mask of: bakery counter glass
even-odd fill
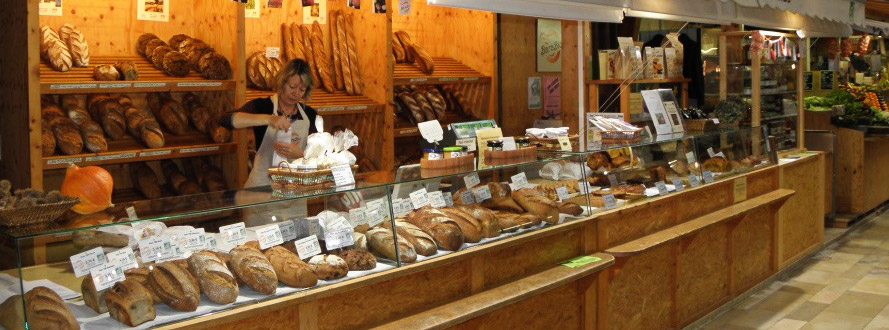
[[[56,325],[60,328],[108,329],[134,327],[145,328],[169,324],[358,278],[398,267],[400,259],[408,258],[407,251],[399,251],[392,225],[389,202],[389,186],[359,182],[356,187],[315,189],[291,198],[274,198],[269,187],[155,200],[120,206],[128,216],[120,221],[89,227],[65,229],[54,228],[40,232],[0,229],[0,246],[8,256],[0,273],[0,324],[9,329],[38,328]]]
[[[702,176],[703,182],[707,183],[726,179],[764,167],[777,164],[777,153],[771,145],[765,125],[755,127],[743,127],[738,129],[719,131],[701,135],[695,137],[695,152]]]

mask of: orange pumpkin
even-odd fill
[[[79,198],[80,202],[72,207],[72,210],[80,214],[89,214],[101,211],[111,206],[111,196],[113,188],[113,179],[110,173],[106,170],[97,166],[78,167],[72,163],[66,171],[65,177],[61,187],[61,193],[66,196]]]

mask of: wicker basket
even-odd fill
[[[635,130],[619,131],[600,131],[601,137],[601,142],[604,144],[613,144],[630,143],[640,141],[643,129],[639,128]]]
[[[529,135],[528,137],[530,141],[530,146],[536,146],[538,150],[545,151],[560,151],[561,147],[558,139],[548,138],[539,138]],[[568,137],[572,147],[572,150],[575,151],[579,150],[579,135],[569,135]]]
[[[73,206],[80,201],[76,197],[59,202],[50,204],[45,204],[29,207],[0,210],[0,225],[8,227],[13,227],[28,226],[49,223],[55,221]]]
[[[311,171],[299,171],[293,170],[286,166],[286,162],[281,162],[278,167],[269,169],[268,173],[274,193],[280,196],[289,196],[307,189],[319,188],[333,186],[335,182],[331,168]],[[351,169],[354,174],[358,167],[357,165],[352,165]]]

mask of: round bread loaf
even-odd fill
[[[320,280],[332,280],[344,277],[346,276],[349,270],[348,265],[345,260],[335,255],[317,255],[312,257],[308,263]]]
[[[169,40],[169,46],[176,50],[179,50],[180,44],[184,41],[191,38],[190,36],[183,34],[179,34],[172,36]]]
[[[182,77],[187,76],[191,68],[188,60],[186,56],[179,52],[172,51],[167,53],[164,57],[163,62],[163,66],[164,72],[171,76],[178,77]]]
[[[117,61],[114,66],[121,73],[123,80],[138,80],[138,69],[133,61]]]
[[[159,46],[154,49],[150,55],[149,59],[157,70],[164,70],[164,59],[166,54],[175,50],[168,46]]]
[[[94,69],[93,76],[95,80],[102,81],[108,81],[119,80],[120,74],[114,66],[106,64],[101,65],[97,65]]]
[[[345,249],[336,253],[335,254],[344,260],[347,264],[349,270],[371,270],[375,268],[377,263],[375,257],[371,253],[366,250],[357,248],[352,248],[348,249]]]
[[[230,63],[225,57],[215,52],[211,52],[204,55],[199,62],[199,71],[204,78],[214,80],[223,80],[231,78],[232,70]]]
[[[136,49],[138,54],[145,56],[146,54],[145,52],[148,42],[152,40],[159,39],[155,34],[150,33],[146,33],[141,35],[140,36],[137,40],[137,45]]]
[[[143,55],[150,60],[150,56],[152,55],[155,48],[162,46],[169,46],[163,40],[157,39],[154,39],[147,41],[143,51]]]

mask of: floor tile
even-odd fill
[[[848,290],[870,293],[882,295],[889,295],[889,275],[885,274],[876,274],[873,273],[866,275],[862,278]]]
[[[866,317],[869,319],[875,316],[889,304],[889,296],[851,291],[845,293],[828,306],[824,311],[842,314]]]
[[[820,291],[813,296],[809,301],[828,304],[831,303],[859,281],[858,280],[843,278],[837,278]]]
[[[838,252],[835,251],[827,254],[830,258],[835,259],[849,260],[850,261],[857,262],[865,256],[861,254],[854,254],[850,253]]]
[[[872,320],[865,328],[867,330],[889,330],[889,306],[887,306],[879,313]]]
[[[840,274],[822,271],[813,269],[810,269],[792,279],[797,281],[818,284],[822,284],[827,285],[833,280],[837,278]]]
[[[826,311],[821,313],[809,322],[812,330],[860,330],[870,322],[870,318],[851,315],[827,312]]]
[[[730,317],[726,323],[729,324],[752,328],[759,329],[767,329],[773,325],[782,318],[782,317],[771,311],[760,310],[756,309],[752,309],[744,311],[732,311]]]
[[[855,254],[863,256],[871,253],[873,250],[872,248],[868,248],[848,245],[844,245],[846,246],[841,246],[836,249],[836,251],[844,253]]]
[[[851,246],[870,248],[874,248],[880,246],[885,240],[885,238],[881,239],[873,238],[867,238],[857,237],[850,240],[847,244]]]
[[[770,295],[755,305],[753,307],[757,309],[771,311],[777,313],[783,317],[785,315],[789,313],[808,300],[812,296],[810,295],[800,294],[778,290],[774,292]]]
[[[810,269],[818,270],[823,271],[835,273],[844,273],[857,264],[851,261],[840,259],[828,259],[826,260],[821,260],[816,263],[809,268]]]
[[[798,330],[804,326],[808,322],[788,319],[782,319],[770,328],[770,330]]]
[[[859,260],[858,264],[871,265],[876,265],[880,263],[886,255],[882,254],[871,254],[866,256],[860,260]]]
[[[856,264],[844,273],[839,276],[842,278],[856,279],[857,280],[862,278],[866,275],[869,274],[871,270],[874,266],[862,264]]]
[[[802,294],[814,295],[821,290],[827,286],[822,284],[809,283],[792,280],[785,283],[779,290]],[[863,273],[862,277],[865,275]]]
[[[798,307],[792,312],[785,316],[785,318],[803,321],[809,321],[811,320],[829,306],[828,304],[819,303],[808,301],[798,306]]]

